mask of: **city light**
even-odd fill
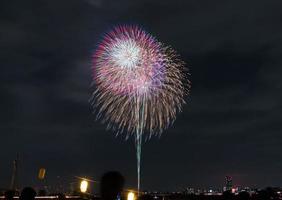
[[[88,181],[84,180],[82,180],[80,184],[80,190],[83,194],[84,193],[87,191],[88,187]]]
[[[46,169],[44,168],[40,168],[39,171],[38,175],[38,179],[43,180],[45,177]]]
[[[127,196],[127,200],[135,200],[135,194],[133,192],[129,192]]]
[[[236,189],[234,188],[232,188],[231,192],[234,193],[236,192]]]

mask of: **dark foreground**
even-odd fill
[[[163,197],[165,196],[143,196],[138,199],[143,200],[282,200],[282,196],[276,195],[271,196],[267,195],[252,195],[245,194],[247,195],[232,195],[228,196],[224,195],[213,195],[215,196],[209,195],[211,196],[203,195],[170,195]],[[81,200],[86,199],[101,200],[101,198],[97,197],[91,197],[71,196],[63,196],[65,197],[59,196],[38,196],[34,198],[36,199],[49,200],[56,200],[56,199],[60,200],[64,199],[71,200]],[[0,199],[5,199],[4,196],[0,196]],[[19,199],[19,197],[14,197],[14,199]]]

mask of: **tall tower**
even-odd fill
[[[17,156],[15,160],[13,162],[13,169],[12,176],[11,180],[10,189],[14,190],[18,190],[18,168],[19,154],[17,154]]]
[[[231,191],[233,186],[232,181],[232,177],[231,176],[227,176],[225,177],[226,183],[226,191]]]

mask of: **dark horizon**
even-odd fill
[[[173,47],[187,64],[191,74],[192,88],[183,111],[172,126],[164,132],[161,138],[153,138],[143,145],[142,162],[142,188],[154,190],[167,190],[172,191],[187,186],[205,188],[223,186],[226,174],[232,176],[234,185],[262,187],[271,186],[282,186],[282,136],[281,131],[282,107],[281,78],[282,26],[281,1],[212,1],[151,0],[136,1],[124,0],[64,0],[58,1],[36,0],[22,1],[1,1],[0,8],[1,85],[0,111],[1,123],[0,129],[2,144],[0,148],[0,187],[8,187],[12,173],[12,162],[18,152],[20,156],[20,181],[23,186],[37,184],[36,177],[40,167],[46,167],[46,177],[50,183],[55,185],[57,176],[65,177],[84,176],[98,179],[106,171],[119,170],[127,180],[127,187],[136,188],[136,159],[133,139],[126,141],[120,137],[116,138],[114,132],[106,131],[106,127],[95,119],[88,101],[91,97],[92,87],[91,57],[103,34],[117,24],[138,24],[162,42]]]

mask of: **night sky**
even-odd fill
[[[1,143],[0,150],[0,188],[9,187],[12,170],[12,162],[18,152],[20,156],[20,180],[21,186],[36,184],[38,169],[44,166],[47,170],[47,184],[56,185],[59,177],[65,183],[76,175],[99,179],[102,173],[109,170],[119,170],[126,178],[128,187],[136,187],[136,160],[133,140],[125,141],[121,138],[116,138],[111,131],[105,131],[105,126],[96,121],[88,101],[93,91],[91,71],[91,56],[103,34],[116,25],[126,23],[139,25],[165,43],[176,49],[191,71],[192,89],[184,109],[171,128],[165,131],[161,138],[153,138],[143,146],[142,169],[142,189],[176,190],[186,186],[197,187],[220,187],[224,185],[225,174],[232,176],[235,185],[264,187],[282,185],[282,92],[282,67],[282,1],[233,0],[145,0],[141,1],[127,0],[0,0],[0,122]]]

